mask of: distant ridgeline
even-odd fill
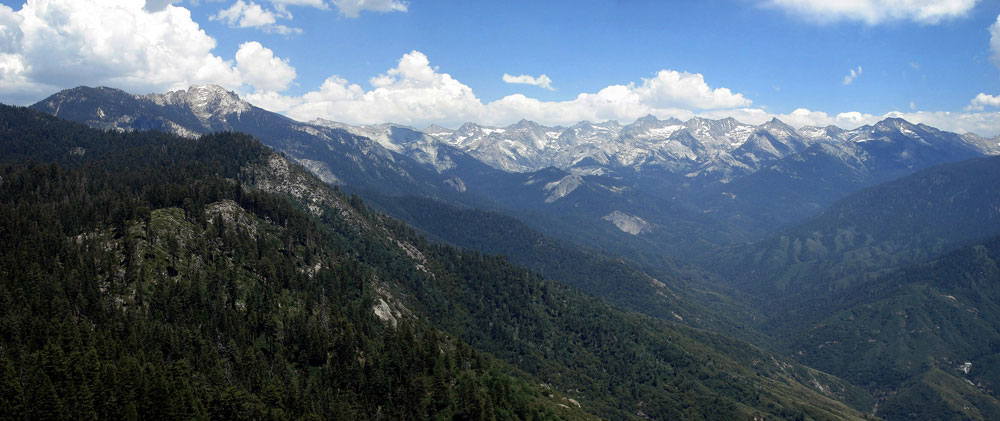
[[[13,419],[143,419],[236,418],[259,419],[417,419],[758,418],[859,419],[872,402],[868,393],[833,377],[741,342],[645,316],[623,312],[495,257],[428,242],[407,227],[367,208],[356,196],[346,196],[280,155],[242,134],[218,134],[189,139],[157,132],[103,132],[24,109],[2,106],[0,110],[0,243],[0,370],[0,414]]]

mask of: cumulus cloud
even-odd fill
[[[93,3],[73,0],[27,1],[18,12],[4,6],[0,11],[0,20],[3,24],[0,45],[3,50],[0,57],[0,94],[17,102],[34,99],[40,94],[49,93],[68,84],[107,85],[128,89],[143,88],[182,88],[194,83],[216,83],[233,89],[241,84],[238,72],[230,62],[210,53],[217,43],[192,20],[188,9],[166,5],[163,10],[153,13],[146,11],[142,1],[122,0]]]
[[[525,84],[540,87],[549,90],[555,90],[551,85],[551,80],[547,75],[543,74],[537,77],[538,78],[528,75],[524,75],[514,76],[504,73],[502,79],[505,83],[512,84]]]
[[[374,89],[366,91],[359,86],[337,76],[330,76],[319,89],[303,95],[298,102],[287,111],[292,118],[307,119],[322,117],[345,122],[364,123],[392,121],[409,124],[414,124],[432,121],[446,121],[451,122],[477,119],[483,106],[469,87],[432,67],[425,55],[415,50],[401,57],[396,67],[369,80]]]
[[[339,9],[342,15],[351,18],[359,17],[361,12],[366,10],[380,12],[407,12],[407,3],[399,0],[331,0]]]
[[[971,100],[969,105],[965,108],[968,110],[982,110],[986,107],[1000,107],[1000,96],[995,96],[983,93],[979,93],[978,95]]]
[[[225,22],[229,27],[242,28],[254,28],[269,32],[273,32],[285,35],[300,34],[302,29],[290,27],[277,23],[278,18],[291,19],[292,15],[284,7],[280,7],[274,11],[267,10],[252,1],[248,2],[238,0],[228,8],[220,10],[217,14],[209,17],[209,20]]]
[[[244,82],[254,87],[256,91],[284,91],[296,77],[296,70],[289,64],[287,59],[282,59],[275,57],[272,51],[258,42],[254,41],[241,44],[235,56],[237,65]]]
[[[857,69],[851,69],[848,74],[843,78],[842,84],[845,86],[852,84],[854,80],[862,74],[862,67],[858,65]]]
[[[629,85],[630,90],[637,94],[643,102],[655,107],[687,107],[699,109],[730,108],[750,105],[751,101],[745,98],[742,94],[734,93],[729,88],[720,88],[712,89],[704,80],[703,75],[669,70],[660,70],[654,78],[642,79],[643,83],[638,86]]]
[[[0,102],[22,104],[33,102],[60,89],[80,85],[105,85],[141,93],[183,89],[195,84],[216,84],[235,91],[246,84],[258,90],[279,89],[287,86],[294,77],[294,69],[258,43],[242,44],[235,62],[212,53],[217,42],[202,30],[185,8],[165,3],[157,13],[146,10],[144,2],[135,0],[108,0],[100,2],[83,2],[76,0],[50,0],[46,1],[27,1],[18,12],[0,4]]]
[[[401,57],[395,67],[370,79],[368,90],[339,76],[331,76],[317,89],[300,96],[287,96],[272,92],[257,92],[246,97],[254,104],[307,122],[318,117],[350,124],[394,122],[421,127],[433,123],[455,127],[467,121],[500,126],[510,124],[524,118],[548,125],[570,125],[582,120],[597,121],[616,120],[628,123],[650,113],[662,119],[674,117],[684,120],[697,116],[716,119],[730,117],[746,123],[760,124],[776,117],[794,127],[835,125],[847,129],[874,123],[888,117],[899,117],[947,130],[963,133],[969,131],[987,135],[1000,134],[1000,112],[959,113],[915,111],[874,114],[851,111],[834,114],[801,108],[786,114],[773,113],[761,108],[753,108],[749,99],[728,89],[709,87],[702,75],[666,70],[634,83],[610,85],[594,93],[582,93],[567,101],[543,101],[520,94],[511,95],[489,103],[482,102],[469,87],[433,66],[423,52],[413,51]]]
[[[890,21],[906,20],[924,24],[936,24],[944,20],[966,16],[980,0],[860,0],[842,1],[820,0],[762,0],[763,5],[784,10],[790,14],[815,22],[826,23],[841,21],[857,21],[872,25]]]
[[[751,106],[751,100],[726,88],[714,88],[708,85],[701,74],[664,70],[637,82],[608,86],[594,93],[582,93],[568,101],[543,101],[520,94],[511,95],[489,103],[483,103],[469,87],[433,66],[423,52],[413,51],[402,56],[395,67],[370,79],[371,90],[367,90],[336,75],[328,78],[318,89],[295,98],[269,93],[256,94],[260,106],[300,120],[311,120],[318,117],[354,124],[392,122],[415,125],[437,124],[456,125],[470,120],[488,124],[504,124],[526,118],[549,124],[572,124],[581,120],[602,121],[612,119],[630,121],[649,114],[665,117],[690,118],[697,111],[728,109]]]

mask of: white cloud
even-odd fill
[[[576,98],[565,101],[544,101],[517,94],[484,104],[469,87],[431,66],[427,57],[419,51],[412,51],[401,58],[396,67],[369,79],[372,89],[368,90],[337,76],[329,77],[319,89],[298,97],[289,97],[273,94],[257,94],[256,98],[267,103],[261,106],[301,120],[311,120],[318,117],[354,124],[380,123],[389,121],[419,126],[432,123],[454,125],[469,121],[491,124],[504,124],[526,118],[549,124],[572,124],[581,120],[602,121],[612,119],[630,121],[648,114],[666,117],[690,118],[696,109],[705,111],[750,106],[751,100],[726,88],[711,88],[701,74],[664,70],[637,83],[608,86],[595,93],[581,93]]]
[[[273,51],[254,41],[241,44],[235,56],[237,68],[240,72],[244,82],[254,87],[256,91],[283,91],[296,77],[296,71],[287,61],[274,56]]]
[[[992,58],[995,64],[1000,65],[1000,15],[998,15],[997,20],[989,27],[989,31],[991,35],[990,42],[990,46],[992,53]]]
[[[554,91],[555,90],[551,85],[551,80],[547,75],[543,74],[537,77],[538,78],[528,75],[524,75],[514,76],[504,73],[502,79],[505,83],[512,84],[524,84],[531,85]]]
[[[686,107],[699,109],[732,108],[750,105],[751,101],[747,99],[741,94],[734,94],[727,88],[717,88],[713,90],[706,84],[702,75],[670,70],[660,70],[654,78],[642,79],[642,85],[636,86],[628,85],[640,98],[642,102],[654,107]]]
[[[483,106],[470,88],[444,73],[439,73],[431,67],[426,56],[417,50],[403,55],[396,67],[371,79],[373,90],[365,91],[357,84],[351,84],[339,77],[333,75],[325,81],[319,90],[308,93],[301,97],[297,104],[288,110],[288,114],[294,118],[309,120],[319,117],[355,123],[362,123],[391,121],[409,124],[415,124],[433,121],[446,121],[451,122],[478,119]]]
[[[230,62],[210,53],[217,43],[192,20],[188,9],[167,5],[156,13],[147,12],[142,0],[110,0],[96,3],[67,0],[29,1],[16,12],[6,7],[0,7],[0,22],[3,28],[0,35],[0,94],[7,101],[22,103],[70,85],[109,85],[125,89],[152,88],[156,90],[183,88],[195,83],[215,83],[234,89],[241,84],[238,72]]]
[[[365,10],[381,12],[406,12],[408,7],[406,2],[398,0],[331,0],[339,9],[344,16],[351,18],[359,17],[361,12]]]
[[[977,96],[972,99],[966,109],[971,111],[974,110],[982,110],[986,107],[1000,107],[1000,96],[995,96],[983,93],[979,93]]]
[[[157,12],[147,11],[143,0],[107,0],[99,2],[84,2],[77,0],[28,0],[18,12],[0,4],[0,102],[15,104],[31,103],[64,88],[81,85],[105,85],[139,93],[184,89],[195,84],[216,84],[236,91],[246,84],[257,90],[282,89],[291,83],[296,74],[287,61],[274,57],[273,53],[258,43],[243,43],[234,61],[213,54],[217,42],[203,31],[185,8],[166,4]]]
[[[252,1],[248,2],[238,0],[227,9],[222,9],[215,15],[208,17],[214,21],[222,21],[231,27],[260,29],[266,32],[274,32],[284,35],[301,34],[301,29],[289,27],[281,24],[277,24],[277,19],[291,19],[292,15],[283,6],[273,11],[267,10]]]
[[[844,77],[842,84],[845,86],[852,84],[854,80],[862,74],[862,67],[858,65],[857,69],[850,69],[849,74]]]
[[[1000,112],[961,113],[913,111],[907,113],[896,111],[879,115],[852,111],[833,114],[800,108],[786,114],[771,113],[761,108],[753,108],[749,99],[726,88],[711,88],[701,75],[669,70],[658,71],[655,76],[636,83],[612,85],[593,93],[582,93],[567,101],[543,101],[520,94],[512,95],[484,104],[470,88],[430,64],[428,57],[416,50],[401,57],[396,67],[369,79],[372,89],[367,90],[338,76],[332,76],[318,89],[301,96],[286,96],[271,92],[254,93],[246,98],[254,104],[306,122],[319,117],[351,124],[395,122],[420,127],[433,123],[455,127],[467,121],[490,125],[507,125],[524,118],[548,125],[570,125],[582,120],[597,121],[616,120],[628,123],[650,113],[662,119],[676,117],[685,120],[695,116],[717,119],[731,117],[746,123],[759,124],[776,117],[795,127],[835,125],[847,129],[877,122],[887,117],[901,117],[916,123],[923,123],[945,130],[993,135],[1000,132]]]
[[[969,13],[979,0],[811,0],[762,0],[763,5],[784,10],[790,14],[801,17],[813,22],[826,23],[840,21],[857,21],[872,25],[890,21],[908,20],[924,24],[935,24],[945,20],[961,17]]]

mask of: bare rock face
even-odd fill
[[[165,94],[154,94],[146,95],[145,98],[161,106],[168,105],[183,107],[189,109],[202,121],[206,121],[213,117],[222,119],[231,114],[239,115],[251,109],[251,105],[234,93],[216,85],[196,85],[184,90],[172,91]]]
[[[616,210],[602,218],[604,220],[613,223],[616,227],[622,231],[632,235],[637,235],[651,231],[651,227],[650,224],[641,218],[636,216],[632,216]]]

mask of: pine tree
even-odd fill
[[[0,419],[22,419],[24,416],[24,410],[23,391],[20,382],[13,365],[10,360],[3,357],[0,361]]]

